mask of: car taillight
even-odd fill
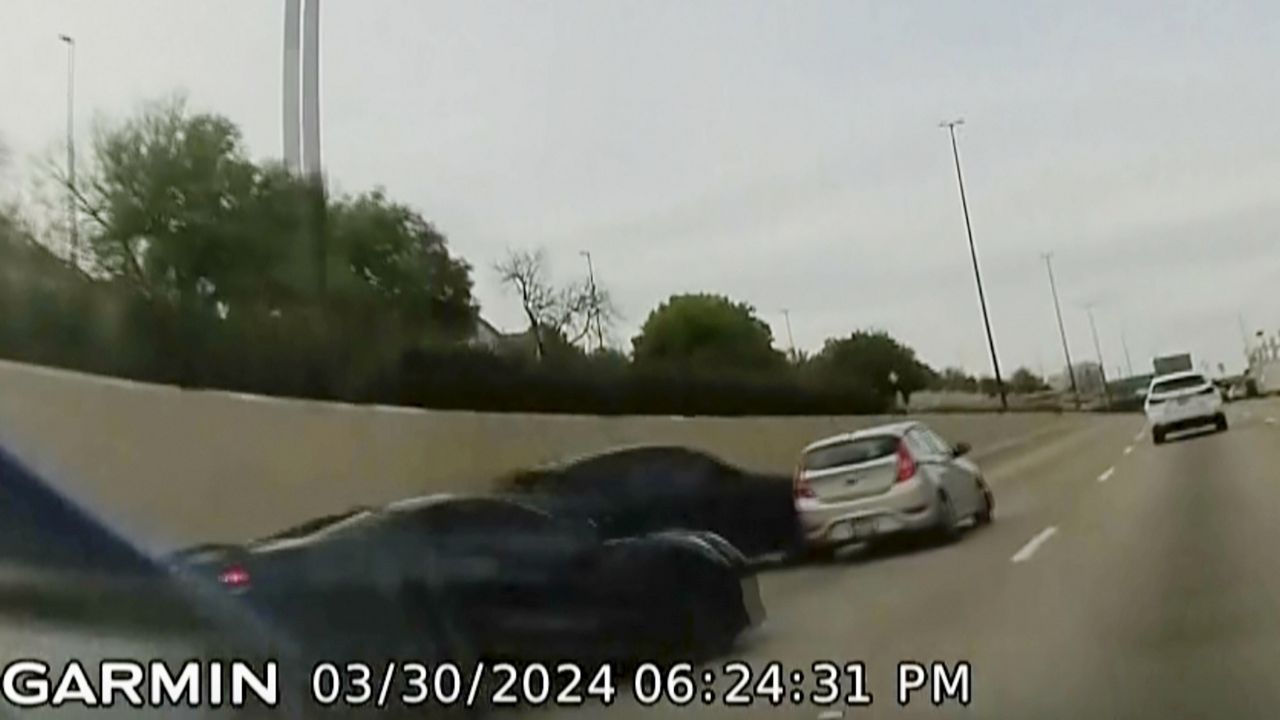
[[[1156,397],[1149,397],[1147,401],[1149,406],[1154,406],[1162,404],[1165,400],[1164,398]]]
[[[793,477],[793,496],[795,499],[808,498],[814,498],[817,496],[808,482],[803,476],[803,467],[798,464]]]
[[[896,482],[903,482],[908,480],[915,476],[917,468],[917,464],[906,445],[905,442],[900,441],[897,450],[897,469]]]
[[[243,567],[237,566],[231,566],[222,571],[218,576],[219,582],[229,587],[236,588],[241,588],[247,586],[250,581],[250,575]]]
[[[1213,394],[1217,391],[1212,385],[1201,390],[1198,394],[1205,395]]]

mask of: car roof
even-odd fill
[[[390,502],[384,506],[385,511],[394,512],[411,511],[442,504],[459,499],[460,496],[449,493],[438,493],[428,495],[405,498]]]
[[[566,457],[542,465],[537,469],[561,469],[582,463],[607,458],[625,457],[634,455],[671,454],[713,457],[710,453],[700,449],[686,446],[671,444],[645,443],[636,443],[616,446],[600,449]]]
[[[868,437],[888,435],[896,437],[901,437],[912,428],[923,425],[920,421],[911,420],[879,425],[845,433],[829,436],[809,444],[802,450],[805,452]]]
[[[545,511],[522,500],[502,495],[470,494],[438,493],[429,495],[410,497],[394,501],[382,507],[387,514],[407,513],[435,507],[442,507],[451,505],[462,507],[481,505],[509,507],[545,515]]]

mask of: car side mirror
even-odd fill
[[[952,449],[952,457],[960,457],[970,452],[971,446],[965,442],[957,442]]]

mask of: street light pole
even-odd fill
[[[591,307],[589,311],[588,324],[594,323],[598,350],[603,348],[603,341],[601,323],[599,315],[597,288],[595,281],[592,257],[590,251],[580,251],[580,255],[585,257],[587,263],[589,276],[589,291],[591,299]]]
[[[791,326],[789,309],[784,308],[780,310],[784,317],[788,340],[789,351],[793,362],[797,361],[796,351]]]
[[[1127,343],[1127,339],[1125,331],[1122,330],[1121,336],[1122,344],[1125,356],[1127,370],[1129,377],[1133,377],[1134,373],[1130,355]]]
[[[1249,337],[1245,327],[1245,322],[1242,313],[1238,313],[1237,318],[1242,338],[1243,348],[1247,367],[1252,361],[1252,352],[1250,346]]]
[[[1069,351],[1069,347],[1060,308],[1059,298],[1056,289],[1056,284],[1052,267],[1052,253],[1043,253],[1042,256],[1046,264],[1056,316],[1066,364],[1076,408],[1079,409],[1081,404],[1080,395]]]
[[[75,39],[68,35],[62,34],[58,37],[67,47],[68,52],[67,67],[67,108],[66,112],[68,205],[69,235],[71,247],[71,259],[73,265],[79,265],[79,248],[78,225],[76,207],[76,176],[74,130],[74,87],[75,65]]]
[[[1099,371],[1104,393],[1105,400],[1109,410],[1112,404],[1105,371],[1105,364],[1101,351],[1091,304],[1085,308],[1089,318],[1092,336],[1098,360]]]
[[[1002,409],[1008,410],[1007,396],[1000,369],[981,278],[971,226],[955,133],[955,127],[964,123],[963,118],[952,121],[940,123],[940,127],[945,127],[949,131],[956,171],[969,246],[981,309],[996,383],[1001,400]]]

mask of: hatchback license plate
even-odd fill
[[[878,528],[878,524],[875,518],[852,521],[851,525],[853,536],[857,538],[864,538],[869,537],[875,534]]]
[[[829,533],[829,538],[834,541],[841,541],[868,538],[876,533],[877,525],[876,519],[866,519],[846,521],[833,526]]]

